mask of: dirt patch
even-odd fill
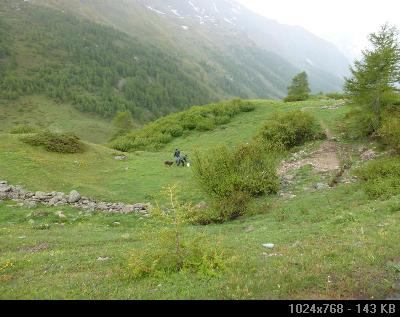
[[[21,248],[20,250],[21,252],[32,253],[36,253],[42,251],[43,251],[49,248],[49,244],[45,243],[41,243],[34,246]]]
[[[319,149],[313,152],[306,158],[305,158],[290,162],[284,162],[278,169],[278,175],[285,175],[288,171],[300,169],[302,167],[307,165],[311,165],[317,172],[326,172],[340,169],[340,162],[338,152],[339,151],[337,142],[327,140],[321,145]]]

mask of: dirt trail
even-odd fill
[[[311,153],[304,158],[293,160],[295,161],[283,162],[278,171],[278,175],[285,175],[288,171],[300,168],[307,165],[311,165],[317,172],[326,172],[340,169],[339,148],[338,143],[334,141],[332,133],[329,130],[322,122],[321,124],[324,128],[328,139],[322,143],[319,149]],[[294,158],[299,155],[294,154]]]

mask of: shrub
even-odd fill
[[[267,122],[257,137],[268,149],[281,150],[287,150],[295,146],[301,145],[308,141],[310,141],[324,138],[325,136],[320,125],[312,115],[298,110],[294,110],[286,113],[279,114],[275,117],[267,121]]]
[[[152,209],[151,214],[152,218],[160,220],[163,224],[164,228],[160,230],[156,230],[153,228],[144,228],[142,232],[142,239],[145,243],[145,247],[140,249],[135,249],[128,262],[128,276],[135,279],[148,276],[161,277],[170,274],[180,272],[186,272],[198,274],[201,277],[216,277],[229,261],[219,243],[211,243],[204,234],[189,235],[185,234],[182,225],[186,222],[189,211],[192,209],[191,205],[181,203],[176,192],[176,187],[172,186],[165,190],[168,200],[168,208],[166,212],[157,207]]]
[[[40,146],[44,147],[47,151],[51,152],[66,153],[79,153],[84,152],[85,148],[84,144],[80,140],[77,136],[69,133],[57,133],[48,131],[44,131],[33,135],[22,138],[22,141],[30,145],[35,146]]]
[[[363,188],[370,198],[374,199],[381,198],[388,198],[400,194],[400,158],[387,158],[369,162],[355,172],[362,182]]]
[[[147,125],[139,130],[117,138],[111,143],[111,147],[121,151],[144,150],[157,150],[177,137],[179,137],[193,130],[202,131],[209,131],[214,129],[218,126],[229,123],[233,117],[243,112],[253,111],[255,107],[252,103],[243,101],[239,99],[236,99],[231,101],[218,103],[205,106],[195,106],[186,111],[169,115],[159,119]]]
[[[367,137],[372,135],[380,128],[380,123],[378,119],[373,112],[363,109],[359,107],[353,107],[355,108],[345,115],[343,125],[343,132],[346,137],[352,139],[358,139]]]
[[[242,145],[234,150],[230,150],[225,146],[213,149],[206,153],[201,154],[197,151],[193,157],[193,168],[196,179],[202,189],[211,199],[214,212],[207,211],[207,218],[204,214],[197,217],[200,222],[220,222],[235,218],[244,214],[251,200],[251,198],[265,194],[276,193],[279,187],[279,183],[276,171],[276,161],[273,156],[265,154],[261,147],[256,141],[252,143]]]
[[[382,125],[380,129],[379,128],[378,133],[384,143],[394,148],[397,153],[400,153],[400,117],[394,117],[396,116],[392,117],[389,117],[384,120]]]
[[[16,125],[10,130],[10,134],[26,134],[35,133],[39,132],[40,129],[36,126],[32,125]]]
[[[331,93],[327,93],[326,96],[327,97],[330,99],[339,100],[345,99],[345,97],[343,93],[335,92]]]

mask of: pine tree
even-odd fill
[[[366,112],[374,116],[378,127],[381,117],[382,111],[386,106],[390,104],[394,96],[400,91],[396,87],[400,82],[400,47],[398,41],[398,31],[396,27],[386,24],[376,33],[369,34],[369,41],[372,47],[370,50],[364,50],[362,54],[363,56],[361,61],[356,61],[354,67],[350,68],[352,76],[346,79],[344,88],[347,96],[354,105],[362,107]]]
[[[297,101],[303,101],[308,99],[309,98],[310,90],[309,86],[307,73],[303,71],[294,77],[291,84],[288,88],[288,95],[285,99],[286,102]]]

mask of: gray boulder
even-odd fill
[[[68,197],[68,202],[72,204],[72,203],[76,203],[77,202],[81,199],[81,195],[76,190],[72,190],[74,191],[71,191]]]

